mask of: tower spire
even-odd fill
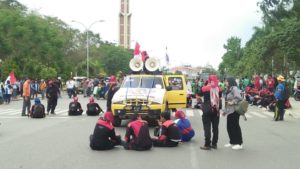
[[[119,16],[119,45],[122,47],[126,48],[130,48],[131,36],[130,29],[131,31],[131,14],[129,11],[129,0],[121,0],[121,6]]]

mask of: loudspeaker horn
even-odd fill
[[[131,59],[129,64],[129,68],[130,67],[132,71],[141,71],[142,70],[144,65],[143,61],[139,58],[135,57],[136,58]]]
[[[145,67],[148,71],[152,72],[158,70],[158,69],[160,65],[159,64],[159,60],[155,58],[151,57],[152,58],[149,58],[146,60]]]

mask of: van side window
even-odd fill
[[[183,81],[181,77],[170,77],[168,78],[169,86],[173,87],[172,88],[172,90],[183,90]]]

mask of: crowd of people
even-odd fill
[[[247,100],[249,104],[264,107],[274,112],[274,121],[283,121],[285,109],[289,107],[288,98],[292,91],[289,89],[297,82],[290,80],[288,81],[281,75],[276,78],[269,75],[265,81],[258,75],[251,80],[246,77],[237,82],[235,78],[229,77],[219,82],[217,75],[210,75],[207,81],[193,81],[191,95],[195,95],[196,99],[196,103],[194,108],[198,108],[202,110],[202,119],[204,134],[204,145],[199,148],[203,150],[218,149],[219,125],[220,116],[226,116],[227,120],[228,144],[223,146],[230,147],[235,150],[243,149],[243,142],[242,131],[239,122],[240,114],[236,112],[235,106],[243,99]],[[127,150],[137,150],[139,151],[148,150],[153,147],[176,147],[181,142],[188,142],[196,135],[190,122],[186,117],[184,112],[180,110],[176,111],[175,116],[176,120],[171,120],[171,115],[166,112],[161,113],[157,128],[154,133],[155,137],[151,137],[149,131],[148,122],[143,120],[140,115],[134,114],[127,126],[124,138],[123,140],[120,135],[116,135],[114,128],[114,118],[111,107],[111,101],[115,92],[119,89],[118,82],[115,76],[111,76],[108,81],[107,85],[102,81],[87,79],[82,82],[84,87],[83,90],[84,97],[90,98],[87,107],[86,114],[90,116],[97,116],[102,112],[105,114],[97,120],[93,133],[90,137],[90,147],[94,150],[108,150],[118,145],[122,146]],[[11,95],[14,93],[23,97],[23,106],[21,115],[36,118],[43,118],[50,114],[54,114],[58,99],[61,95],[62,84],[60,79],[34,81],[28,78],[25,80],[12,84],[8,81],[3,85],[1,85],[1,92],[5,94],[4,96],[6,104],[9,104]],[[84,111],[78,98],[74,81],[68,80],[66,84],[68,96],[73,99],[69,105],[68,115],[73,116],[81,115]],[[98,98],[102,92],[104,86],[107,86],[105,94],[107,98],[106,112],[95,102],[94,97]],[[42,99],[47,98],[47,108],[42,104],[38,94],[41,94]],[[225,106],[222,105],[222,97],[225,101]],[[34,99],[34,105],[31,106],[31,99]]]

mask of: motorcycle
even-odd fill
[[[299,90],[300,87],[296,88],[298,89],[294,89],[294,93],[293,96],[296,101],[300,101],[300,88]]]

